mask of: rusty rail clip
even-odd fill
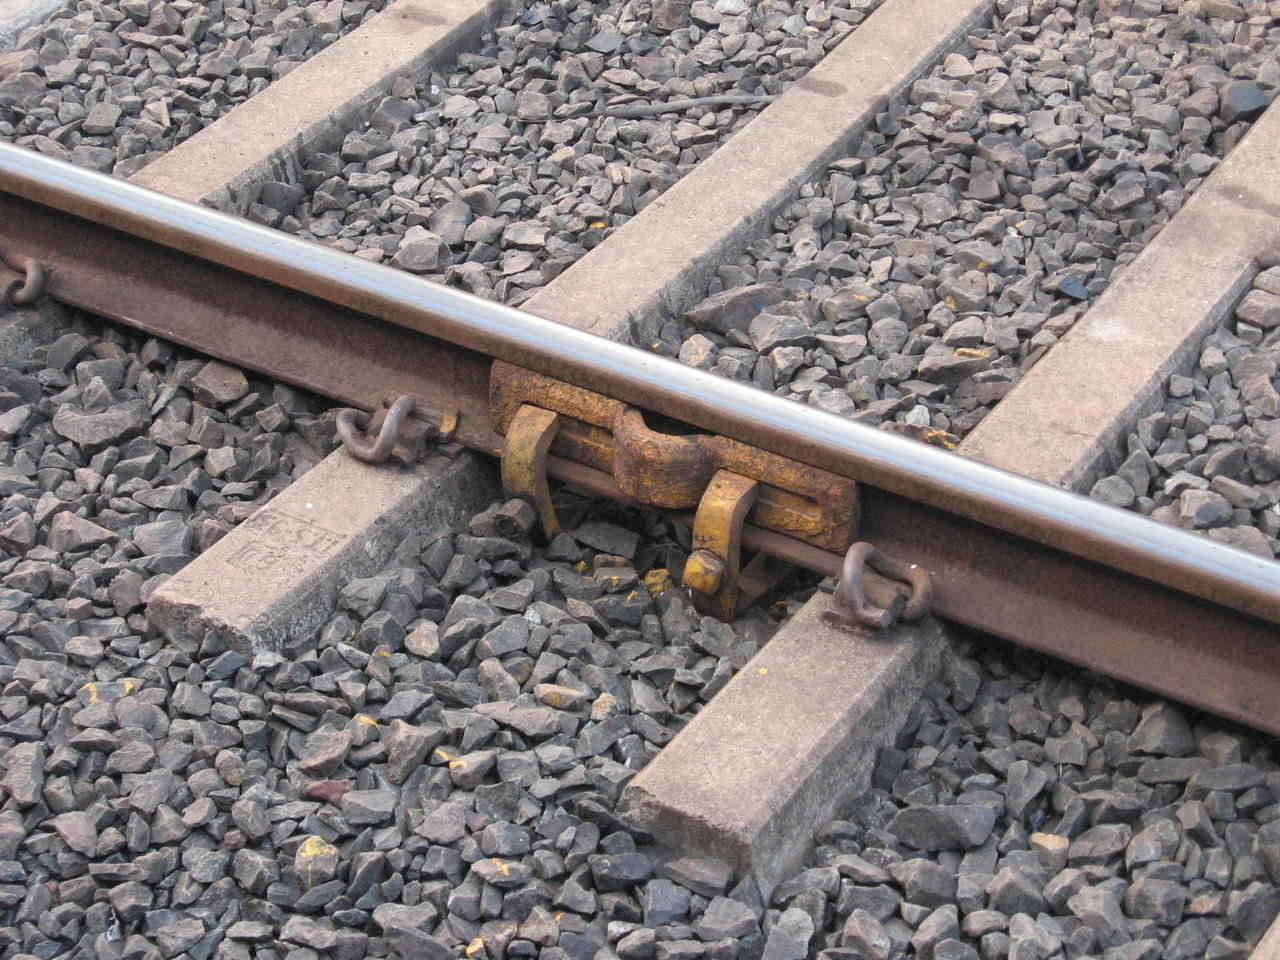
[[[525,403],[519,409],[508,426],[501,459],[501,476],[503,488],[508,495],[522,497],[530,501],[537,511],[546,537],[550,540],[562,531],[552,499],[547,476],[547,460],[550,448],[561,426],[560,414]]]
[[[370,464],[383,464],[394,454],[408,464],[419,459],[428,441],[432,439],[450,440],[459,423],[456,411],[443,414],[438,425],[424,420],[410,420],[417,404],[416,397],[409,395],[402,395],[395,398],[384,398],[382,409],[371,415],[356,409],[339,410],[336,421],[337,435],[344,449],[354,458]]]
[[[831,607],[823,613],[824,621],[834,626],[857,628],[886,629],[900,618],[909,621],[917,620],[929,612],[933,588],[929,573],[923,567],[888,556],[867,542],[855,542],[849,547],[844,559],[841,576],[832,596]],[[888,608],[881,608],[868,601],[864,587],[864,577],[867,566],[884,576],[906,583],[912,589],[909,598],[897,593]]]
[[[762,484],[727,470],[718,470],[701,498],[694,520],[692,551],[684,567],[683,583],[690,591],[696,610],[729,621],[779,582],[782,571],[763,554],[758,554],[744,566],[741,561],[742,528],[748,514],[755,504]]]
[[[36,302],[45,292],[46,271],[43,265],[33,258],[25,255],[13,254],[0,249],[0,262],[11,269],[23,275],[22,278],[11,282],[4,290],[0,300],[14,305],[23,306]]]

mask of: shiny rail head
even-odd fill
[[[1269,622],[1280,623],[1280,564],[1081,496],[1005,472],[896,435],[844,419],[675,362],[310,242],[10,145],[0,143],[0,191],[351,309],[536,371],[870,485],[1100,564],[1152,580]],[[21,239],[19,230],[6,237],[0,224],[0,239],[13,246]]]

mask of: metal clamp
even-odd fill
[[[400,396],[391,405],[383,419],[375,440],[362,433],[370,427],[371,415],[352,409],[343,409],[338,414],[336,422],[337,435],[348,454],[366,463],[381,464],[388,459],[399,441],[405,421],[413,412],[416,400],[411,396]]]
[[[833,594],[830,608],[823,613],[823,620],[833,626],[884,629],[894,624],[900,618],[911,622],[929,613],[932,597],[932,582],[928,571],[918,565],[887,556],[868,542],[856,542],[849,547],[844,559],[841,576]],[[888,607],[878,607],[867,600],[864,579],[867,566],[884,576],[906,583],[911,589],[909,597],[897,592]]]
[[[2,300],[13,305],[28,305],[37,301],[44,293],[46,281],[46,271],[42,264],[30,256],[8,253],[0,248],[0,262],[11,269],[23,275],[21,279],[13,281],[4,289]]]
[[[725,437],[701,432],[680,423],[651,416],[616,399],[495,360],[490,373],[490,413],[494,431],[504,436],[522,407],[529,405],[561,415],[553,447],[554,456],[611,476],[624,496],[638,503],[665,509],[695,509],[716,472],[725,471],[757,481],[761,484],[751,511],[752,525],[801,540],[824,550],[842,550],[854,537],[860,515],[857,482]]]
[[[336,422],[337,434],[345,450],[353,457],[367,463],[378,464],[386,462],[393,455],[406,463],[413,463],[420,459],[429,442],[449,443],[458,427],[460,416],[456,409],[440,414],[439,423],[433,422],[412,394],[383,398],[381,408],[371,415],[358,410],[346,409],[339,411]]]
[[[562,531],[551,499],[546,464],[549,449],[559,430],[561,418],[557,413],[528,404],[523,404],[508,425],[501,460],[501,478],[504,491],[509,495],[527,498],[536,507],[545,535],[549,540]]]
[[[741,535],[746,517],[756,503],[762,484],[727,470],[720,470],[715,473],[702,496],[695,517],[693,531],[693,550],[684,567],[683,584],[691,590],[695,608],[706,614],[729,620],[775,585],[780,578],[779,568],[763,554],[757,554],[744,568],[741,564]]]

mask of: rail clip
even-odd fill
[[[15,254],[0,249],[0,262],[22,276],[7,285],[0,297],[0,302],[23,306],[35,303],[44,294],[47,272],[42,264],[30,256]]]
[[[932,581],[928,571],[918,565],[887,556],[868,542],[854,542],[846,553],[840,578],[833,593],[830,608],[822,614],[824,621],[833,626],[858,629],[886,629],[900,619],[911,621],[918,620],[929,612],[932,598]],[[867,567],[882,575],[907,584],[911,590],[909,597],[897,592],[887,607],[878,607],[866,598],[865,575]]]
[[[438,424],[412,416],[417,406],[416,397],[402,394],[394,398],[384,398],[382,408],[371,415],[359,410],[347,408],[339,411],[336,422],[337,435],[347,453],[362,462],[377,464],[385,463],[393,454],[406,463],[416,462],[431,440],[449,441],[457,427],[459,417],[455,411],[440,416]]]

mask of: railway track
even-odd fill
[[[455,3],[427,11],[401,0],[312,57],[209,126],[187,121],[168,154],[122,153],[136,123],[96,136],[75,119],[59,130],[18,92],[46,84],[67,28],[0,64],[0,135],[133,177],[134,185],[0,147],[0,280],[151,335],[142,364],[212,408],[228,462],[196,549],[181,511],[156,514],[145,537],[186,539],[167,562],[148,555],[118,589],[109,563],[80,610],[109,602],[152,641],[74,645],[71,674],[40,672],[41,643],[15,647],[13,716],[86,669],[81,703],[135,698],[128,670],[170,644],[169,679],[138,673],[160,695],[182,675],[184,738],[228,792],[181,787],[123,829],[67,782],[61,808],[39,796],[46,760],[29,725],[10,723],[6,779],[16,837],[58,837],[68,850],[47,891],[100,939],[32,931],[45,896],[17,891],[9,953],[56,941],[107,944],[248,956],[269,942],[356,954],[614,952],[626,959],[724,949],[798,958],[826,946],[880,954],[1246,956],[1276,913],[1266,737],[1279,729],[1271,648],[1279,609],[1268,452],[1274,184],[1259,174],[1279,153],[1269,12],[1225,4],[1200,13],[942,4],[767,12],[660,4],[575,20],[552,8]],[[946,644],[936,620],[892,626],[890,644],[850,625],[856,576],[806,602],[761,650],[763,625],[702,622],[668,577],[723,621],[773,584],[764,556],[840,577],[853,538],[930,573],[932,613],[1254,727],[1247,735],[1189,726],[1180,709],[1083,684],[1053,666]],[[325,439],[334,419],[296,393],[213,365],[199,387],[165,341],[390,420],[395,397],[414,398],[400,453],[432,450],[416,467],[369,466],[338,453],[315,465],[298,436]],[[9,469],[6,582],[32,589],[40,521],[88,535],[34,502],[30,473]],[[128,870],[101,830],[142,848],[197,838],[170,896],[130,886],[164,858]],[[89,412],[115,389],[173,403],[135,372],[97,388],[80,368],[62,402]],[[547,480],[603,498],[664,509],[602,525]],[[649,120],[635,101],[743,91],[760,101],[694,104]],[[926,593],[869,572],[863,581],[873,609]],[[207,673],[228,665],[263,708],[219,696]],[[932,139],[973,159],[959,179],[920,148]],[[90,342],[101,363],[132,354],[91,339],[44,386],[58,388]],[[210,905],[221,883],[240,884],[234,919]],[[1064,486],[1155,514],[1165,526],[1061,490]],[[10,457],[46,408],[14,420]],[[462,448],[500,458],[505,503],[492,474]],[[182,831],[172,803],[208,801]],[[303,684],[278,653],[317,665]],[[276,464],[302,479],[253,485]],[[273,830],[290,801],[307,821]],[[192,201],[248,215],[257,225],[189,206]],[[113,910],[87,920],[96,888]],[[272,47],[261,15],[248,36]]]

